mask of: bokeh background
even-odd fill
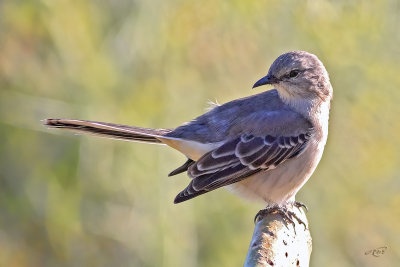
[[[253,217],[261,206],[241,200],[222,189],[178,205],[172,203],[175,196],[189,182],[185,175],[169,178],[165,175],[185,160],[179,153],[163,147],[117,141],[88,136],[79,136],[43,127],[41,120],[49,117],[76,118],[162,128],[174,127],[204,112],[208,101],[224,102],[268,89],[250,90],[253,83],[267,73],[267,68],[279,54],[292,50],[307,50],[319,56],[329,71],[334,89],[329,138],[323,159],[314,175],[299,193],[297,199],[307,204],[313,239],[311,266],[398,266],[400,259],[400,3],[396,0],[367,1],[289,0],[252,1],[172,0],[42,0],[1,0],[0,9],[0,266],[242,266],[253,231]],[[387,245],[387,252],[380,257],[365,255],[366,251]]]

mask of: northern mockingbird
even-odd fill
[[[282,211],[281,208],[294,203],[295,195],[313,173],[320,160],[327,140],[329,111],[333,90],[326,70],[322,63],[315,55],[302,51],[292,51],[279,56],[272,64],[267,75],[255,83],[253,88],[268,84],[277,88],[259,94],[235,100],[215,107],[206,113],[174,129],[152,129],[91,121],[62,119],[48,119],[45,124],[51,127],[67,129],[118,139],[141,142],[165,144],[183,153],[188,159],[182,166],[171,172],[170,176],[186,171],[191,180],[189,185],[175,197],[175,203],[182,202],[224,186],[231,191],[248,199],[259,200]]]

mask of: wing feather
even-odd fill
[[[238,137],[226,142],[226,143],[202,156],[198,161],[190,165],[188,169],[188,175],[193,179],[190,183],[175,199],[175,203],[178,203],[227,185],[240,181],[260,171],[264,170],[273,169],[283,162],[299,155],[307,145],[312,133],[312,127],[306,132],[291,136],[273,136],[269,135],[263,136],[254,136],[250,134],[243,134]]]

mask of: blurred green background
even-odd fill
[[[2,0],[0,7],[0,266],[242,266],[253,231],[253,217],[261,206],[241,200],[222,189],[178,205],[172,203],[175,196],[189,182],[185,175],[167,179],[167,174],[185,160],[179,153],[165,147],[116,141],[46,129],[40,120],[51,117],[88,119],[149,127],[174,127],[204,112],[208,101],[217,100],[221,103],[268,89],[249,90],[256,80],[266,74],[268,67],[278,55],[291,50],[306,50],[319,56],[329,71],[334,89],[329,138],[323,159],[314,175],[299,193],[297,199],[307,204],[313,239],[312,266],[396,266],[400,261],[400,3],[396,0],[368,1],[284,1],[138,0],[46,0],[40,1]],[[363,253],[380,246],[388,246],[386,253],[378,258]]]

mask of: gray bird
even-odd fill
[[[267,75],[255,83],[253,88],[268,84],[277,88],[259,94],[235,100],[215,107],[206,113],[174,129],[152,129],[91,121],[63,119],[48,119],[45,124],[51,127],[67,129],[112,138],[140,142],[165,144],[183,153],[188,159],[182,166],[171,172],[170,176],[186,171],[191,180],[189,185],[177,195],[174,202],[177,203],[188,200],[221,187],[225,187],[236,194],[252,200],[261,200],[269,207],[276,207],[278,211],[290,215],[285,208],[288,204],[303,205],[294,200],[296,194],[313,173],[320,160],[327,140],[329,112],[333,91],[328,74],[322,63],[315,55],[302,51],[292,51],[279,56],[272,64]]]

